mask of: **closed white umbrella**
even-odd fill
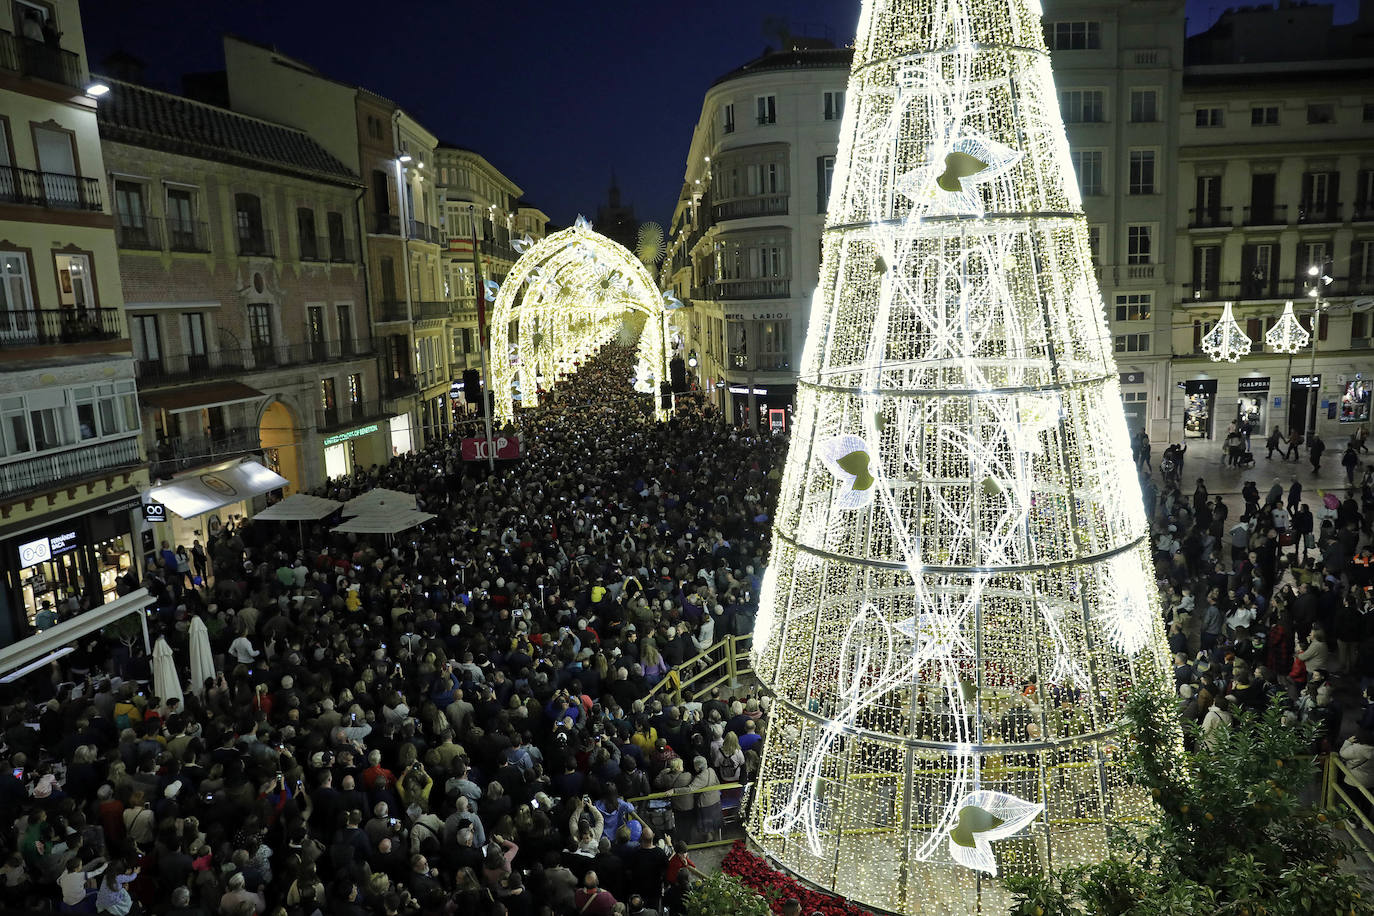
[[[154,646],[152,667],[154,692],[164,703],[173,698],[184,704],[184,697],[172,651],[164,637],[159,637]]]
[[[216,670],[206,625],[200,617],[196,616],[191,619],[189,633],[189,644],[191,679],[193,691],[197,696],[203,696],[205,680],[216,677]]]

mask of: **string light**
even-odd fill
[[[1116,757],[1126,698],[1134,684],[1163,682],[1167,658],[1143,512],[1109,337],[1035,0],[916,0],[899,6],[864,0],[792,430],[755,631],[754,670],[776,695],[747,827],[773,861],[807,881],[877,909],[902,914],[1006,912],[1011,900],[995,877],[1097,861],[1105,853],[1108,828],[1145,820],[1152,810]]]
[[[1265,340],[1266,347],[1273,352],[1294,354],[1307,347],[1310,341],[1310,334],[1302,325],[1294,313],[1294,303],[1289,299],[1280,318],[1266,333]]]
[[[1235,362],[1251,351],[1252,341],[1240,328],[1233,315],[1233,303],[1228,301],[1224,305],[1220,319],[1202,339],[1200,345],[1203,352],[1207,353],[1213,361],[1223,361]]]
[[[494,299],[491,370],[493,389],[497,393],[495,415],[502,423],[514,419],[512,389],[519,389],[523,407],[538,405],[538,387],[530,382],[539,376],[554,379],[619,335],[627,312],[644,313],[633,387],[641,393],[657,395],[658,381],[667,377],[665,300],[642,263],[623,246],[594,231],[582,215],[574,226],[528,245],[498,289],[493,283]],[[519,320],[515,353],[502,352],[512,320]],[[660,419],[666,418],[656,399],[655,410]]]

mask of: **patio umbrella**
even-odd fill
[[[157,697],[161,698],[164,704],[173,697],[184,704],[184,697],[172,651],[164,637],[159,637],[154,645],[152,670],[153,678],[153,689]]]
[[[189,644],[191,679],[193,690],[197,696],[203,696],[205,680],[216,676],[216,670],[206,625],[200,617],[191,617],[189,633]]]
[[[396,534],[435,518],[435,515],[411,509],[386,511],[369,511],[358,515],[333,528],[332,531],[347,533],[366,533],[391,535]]]
[[[324,518],[342,506],[342,502],[298,492],[254,515],[255,520],[293,521],[316,520]]]
[[[385,488],[374,488],[344,503],[343,516],[351,516],[400,509],[416,510],[417,506],[415,495]]]

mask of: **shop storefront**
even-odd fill
[[[1315,375],[1293,375],[1290,379],[1290,391],[1287,421],[1289,436],[1295,431],[1306,432],[1315,421],[1312,417],[1313,402],[1319,398],[1322,375],[1319,373]]]
[[[1184,406],[1183,410],[1184,422],[1183,438],[1212,438],[1214,427],[1215,402],[1217,393],[1218,383],[1216,379],[1198,379],[1178,383],[1184,394]]]
[[[118,578],[137,564],[131,514],[141,510],[138,492],[127,489],[78,514],[31,521],[0,537],[0,550],[6,570],[5,613],[0,621],[0,644],[7,644],[30,633],[39,612],[46,606],[56,609],[88,609],[117,598]]]
[[[414,446],[411,415],[407,412],[394,417],[389,420],[389,426],[391,450],[392,457],[408,453],[413,450]]]
[[[758,411],[758,424],[760,431],[790,431],[792,409],[796,391],[796,385],[751,386],[738,384],[728,384],[726,390],[729,396],[733,421],[736,426],[752,426],[751,405]]]
[[[1270,382],[1270,377],[1247,377],[1238,379],[1235,421],[1239,430],[1248,427],[1253,435],[1262,437],[1267,435],[1267,424]]]
[[[1358,373],[1353,379],[1347,378],[1342,387],[1341,399],[1339,407],[1339,422],[1344,423],[1366,423],[1370,418],[1371,392],[1371,382]]]
[[[1148,392],[1144,390],[1145,376],[1143,371],[1119,372],[1119,381],[1122,391],[1123,411],[1129,433],[1133,441],[1137,434],[1147,428]]]
[[[378,454],[378,442],[389,436],[388,420],[383,419],[329,435],[322,440],[325,474],[329,479],[351,474],[357,466],[366,467],[376,463],[384,463],[386,459],[385,444],[382,452]]]
[[[286,486],[287,480],[256,461],[238,461],[185,475],[149,489],[145,502],[165,507],[164,521],[144,531],[144,546],[160,547],[163,540],[171,546],[191,546],[196,538],[204,544],[227,525],[235,524],[251,515],[253,499]]]

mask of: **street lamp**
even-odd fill
[[[1311,328],[1311,357],[1308,381],[1308,396],[1310,403],[1307,438],[1310,443],[1315,434],[1317,404],[1320,388],[1313,393],[1315,377],[1315,367],[1320,331],[1320,313],[1330,305],[1322,299],[1322,291],[1334,281],[1332,277],[1323,273],[1320,267],[1314,264],[1307,269],[1307,294],[1313,301],[1313,314]]]

